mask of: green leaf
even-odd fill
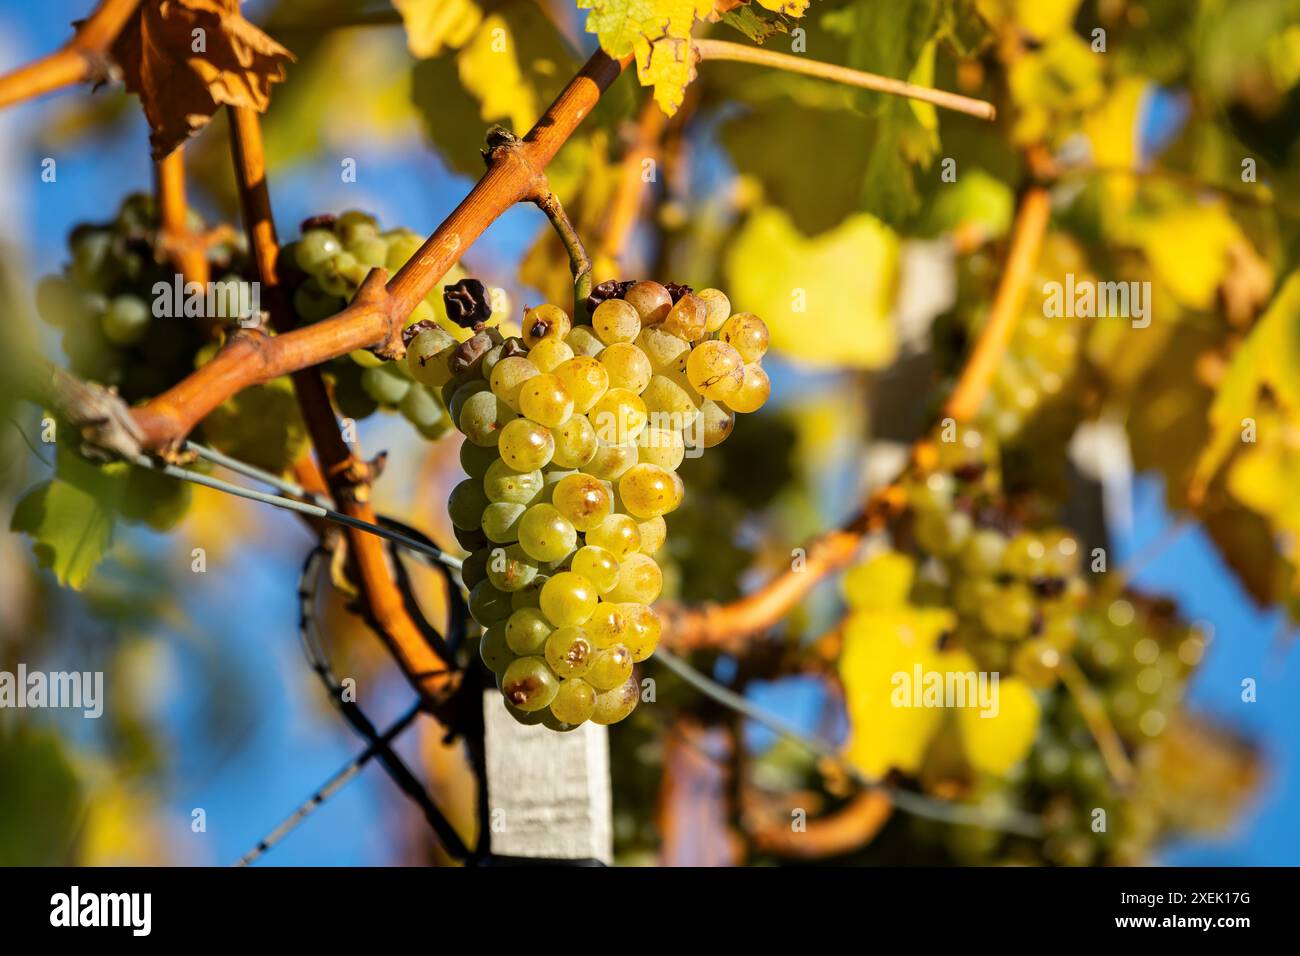
[[[81,819],[83,806],[82,787],[61,742],[55,735],[37,732],[20,727],[11,736],[0,729],[0,779],[5,783],[0,789],[0,866],[32,866],[69,865],[75,862],[71,855],[73,841]]]
[[[768,323],[772,348],[797,361],[820,367],[880,368],[893,360],[896,352],[896,336],[889,313],[893,302],[900,242],[893,231],[868,214],[856,214],[831,231],[810,238],[803,235],[782,210],[764,207],[751,215],[730,246],[725,263],[732,301],[736,309],[756,312]]]
[[[747,3],[722,15],[721,22],[737,30],[754,42],[760,45],[775,35],[790,32],[790,26],[784,15],[763,10]]]

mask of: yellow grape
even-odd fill
[[[635,443],[611,444],[600,442],[595,455],[584,467],[585,471],[600,479],[612,481],[618,478],[638,462],[638,449]]]
[[[647,425],[648,417],[646,405],[638,395],[629,390],[621,388],[610,388],[595,404],[588,415],[599,439],[605,444],[619,444],[633,441]]]
[[[759,361],[767,351],[769,340],[769,332],[764,322],[756,315],[744,311],[734,315],[722,326],[719,339],[735,348],[746,364]]]
[[[625,623],[623,642],[629,649],[635,662],[647,660],[654,652],[661,636],[662,623],[655,611],[646,605],[637,603],[627,603],[619,606]]]
[[[579,325],[573,328],[565,340],[577,357],[585,356],[592,357],[598,355],[605,347],[589,326]]]
[[[528,508],[520,520],[518,530],[520,544],[525,553],[539,562],[559,561],[571,553],[576,545],[577,533],[572,523],[553,504],[539,503]]]
[[[567,570],[551,576],[542,588],[540,596],[540,608],[550,622],[558,627],[583,625],[593,614],[597,605],[598,595],[590,581],[581,575]]]
[[[490,380],[491,391],[517,413],[520,409],[519,396],[523,383],[540,374],[538,367],[522,356],[512,356],[499,360],[492,370]]]
[[[687,358],[686,373],[691,386],[706,398],[719,401],[731,396],[741,389],[744,379],[744,364],[738,352],[729,345],[718,340],[707,340],[695,347]]]
[[[594,613],[584,626],[595,647],[601,649],[623,642],[628,635],[631,623],[628,609],[638,605],[613,603],[602,600],[597,606]]]
[[[546,338],[541,340],[527,354],[528,360],[543,372],[552,372],[560,365],[574,357],[573,349],[561,339]]]
[[[649,605],[658,597],[662,589],[663,581],[662,571],[652,557],[638,552],[626,557],[621,563],[618,583],[607,595],[607,600],[623,603],[631,602]]]
[[[726,406],[737,413],[753,413],[764,405],[770,395],[771,387],[769,377],[757,362],[745,365],[743,383],[739,390],[725,399]]]
[[[636,310],[643,326],[649,326],[662,322],[668,315],[673,305],[671,295],[665,287],[659,283],[647,279],[633,284],[624,295],[624,300]]]
[[[696,298],[703,302],[706,308],[707,316],[705,330],[706,334],[716,333],[725,323],[731,314],[731,305],[729,299],[722,291],[712,288],[708,288],[695,293]]]
[[[489,502],[508,502],[524,504],[531,503],[543,489],[544,482],[542,473],[538,470],[526,472],[517,472],[498,457],[489,467],[482,481],[483,490]]]
[[[573,415],[574,402],[560,378],[553,374],[546,373],[531,378],[524,382],[519,394],[519,410],[528,418],[550,428],[559,427]]]
[[[554,373],[564,385],[574,402],[574,413],[586,414],[610,386],[610,375],[604,364],[591,356],[579,355],[562,363],[555,368]]]
[[[513,411],[489,390],[485,389],[470,394],[460,406],[457,425],[471,442],[482,447],[497,446],[507,424],[517,419]]]
[[[598,693],[590,684],[580,678],[572,678],[562,682],[550,707],[552,715],[558,720],[566,724],[579,725],[591,718],[594,713]]]
[[[567,626],[558,628],[550,634],[545,645],[545,660],[553,672],[561,678],[571,678],[583,676],[591,666],[598,652],[584,630],[577,626]]]
[[[603,594],[612,590],[618,581],[620,565],[619,560],[610,552],[595,545],[588,545],[578,549],[573,558],[571,569],[589,579],[597,591]]]
[[[637,441],[639,461],[658,466],[670,471],[676,471],[684,459],[685,444],[680,431],[655,426],[656,419],[653,412],[651,416],[652,424],[639,435]]]
[[[585,679],[595,688],[602,691],[610,690],[625,683],[631,675],[634,663],[629,649],[624,644],[615,644],[595,652],[584,673]]]
[[[653,374],[653,370],[649,359],[639,347],[629,342],[620,342],[611,345],[602,352],[600,361],[607,371],[610,387],[625,389],[639,395],[647,386]],[[611,302],[622,300],[607,300]]]
[[[612,510],[612,497],[603,482],[589,474],[575,473],[561,479],[554,487],[552,493],[552,503],[556,510],[580,531],[587,532],[601,525]]]
[[[479,648],[480,657],[485,665],[495,674],[503,674],[509,665],[515,660],[516,656],[506,644],[505,633],[506,624],[498,621],[487,628],[481,638]]]
[[[551,339],[563,342],[571,330],[572,324],[570,317],[562,308],[552,304],[546,304],[525,310],[522,328],[524,341],[530,349],[536,347],[542,340]]]
[[[637,523],[641,537],[640,552],[649,555],[655,554],[665,543],[667,535],[667,526],[663,516],[658,516]]]
[[[610,299],[600,303],[592,313],[592,329],[601,342],[608,346],[615,343],[629,343],[635,340],[641,329],[641,321],[636,309],[626,301],[617,299]]]
[[[539,609],[530,607],[514,610],[504,625],[504,639],[510,650],[521,656],[540,654],[553,628]]]
[[[656,428],[682,432],[694,427],[700,415],[700,410],[687,388],[661,373],[652,377],[644,392],[639,396],[645,405],[649,416],[653,419]]]
[[[430,327],[421,332],[413,338],[407,348],[406,363],[411,378],[423,384],[436,387],[444,384],[452,378],[448,362],[452,351],[457,344],[455,339],[443,329],[436,327]]]
[[[702,417],[702,443],[705,448],[713,447],[725,440],[731,434],[735,424],[735,415],[724,407],[710,400],[706,400],[701,407]]]
[[[683,295],[673,306],[663,323],[663,329],[690,343],[704,337],[708,314],[707,307],[691,293]]]
[[[681,480],[675,473],[653,464],[637,463],[620,477],[618,487],[620,497],[628,513],[642,520],[657,517],[673,511],[680,505],[683,494],[683,486]]]
[[[557,428],[552,430],[555,447],[552,463],[565,468],[581,468],[588,464],[595,455],[600,444],[593,428],[585,415],[577,414]]]
[[[690,350],[690,344],[660,327],[651,327],[642,330],[635,341],[636,345],[645,353],[655,371],[659,371],[667,367],[671,367],[680,356]]]
[[[527,472],[542,468],[551,461],[554,451],[554,439],[546,427],[527,418],[516,418],[508,423],[500,431],[499,451],[503,460],[514,470]]]
[[[559,682],[542,657],[531,656],[518,658],[508,666],[502,676],[501,689],[504,696],[512,705],[526,712],[538,711],[550,705],[559,688]]]
[[[641,548],[641,534],[637,522],[627,514],[610,514],[597,526],[586,532],[586,544],[600,547],[612,553],[621,560]]]
[[[616,723],[626,718],[637,706],[640,690],[634,677],[629,677],[627,681],[619,687],[597,694],[594,709],[590,719],[595,723],[605,725]]]

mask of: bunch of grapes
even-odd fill
[[[451,415],[466,437],[460,457],[468,477],[450,493],[449,512],[460,542],[470,553],[462,569],[472,615],[486,629],[479,648],[482,661],[496,674],[509,711],[519,720],[565,730],[590,720],[609,725],[632,712],[639,696],[632,666],[653,654],[662,626],[651,606],[661,592],[664,577],[653,556],[667,538],[664,517],[682,502],[684,488],[676,470],[688,453],[719,444],[733,431],[736,412],[754,412],[767,400],[771,385],[760,364],[769,336],[763,321],[748,312],[733,314],[724,293],[642,281],[601,284],[588,302],[592,324],[574,325],[565,310],[550,304],[526,310],[521,339],[481,326],[462,344],[434,323],[413,326],[407,361],[409,375],[427,388],[441,387]]]
[[[282,250],[281,271],[292,288],[294,310],[301,322],[315,322],[335,314],[346,306],[372,268],[383,267],[393,274],[410,259],[421,246],[424,239],[410,230],[401,228],[381,232],[377,220],[367,213],[351,210],[337,216],[323,215],[305,221],[301,237]],[[406,362],[386,361],[367,350],[359,350],[327,366],[334,383],[334,398],[343,414],[355,419],[364,419],[380,408],[400,413],[423,437],[434,440],[448,433],[453,425],[438,389],[410,376]],[[420,324],[439,325],[451,335],[467,335],[448,320],[440,295],[436,291],[420,302],[407,319],[407,328]],[[461,277],[455,268],[449,274],[453,280]]]
[[[158,209],[152,196],[135,193],[125,198],[111,222],[79,225],[69,235],[70,260],[62,274],[44,277],[37,287],[37,309],[43,320],[62,331],[61,343],[71,371],[80,377],[116,387],[129,402],[156,395],[188,374],[211,326],[240,319],[233,305],[252,301],[246,278],[248,262],[240,237],[211,245],[207,253],[212,275],[217,278],[209,309],[207,289],[186,308],[185,298],[174,295],[179,284],[160,241]],[[201,216],[190,210],[189,230],[200,233],[205,228]]]

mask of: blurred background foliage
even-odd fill
[[[1029,750],[1014,766],[979,769],[949,723],[919,738],[916,760],[882,763],[898,783],[945,799],[1030,808],[1050,827],[1038,841],[894,814],[883,826],[834,769],[734,718],[658,669],[659,701],[612,731],[618,852],[625,863],[792,862],[802,855],[776,836],[794,806],[847,832],[820,836],[818,858],[860,862],[1130,863],[1156,859],[1295,863],[1298,829],[1281,809],[1298,794],[1293,617],[1298,607],[1300,431],[1300,162],[1300,5],[1293,0],[824,0],[754,3],[694,24],[695,35],[748,42],[986,99],[998,106],[996,123],[751,65],[705,62],[682,91],[620,79],[548,171],[594,257],[597,279],[646,276],[720,289],[772,328],[774,401],[708,457],[683,465],[687,501],[669,520],[665,596],[686,602],[729,601],[790,564],[791,547],[852,514],[866,490],[891,477],[935,413],[988,314],[1020,195],[1038,177],[1051,189],[1053,215],[1015,336],[978,418],[982,434],[1001,449],[1002,503],[1109,552],[1108,573],[1094,576],[1078,657],[1137,770],[1130,787],[1114,787],[1072,692],[1039,688]],[[195,488],[164,535],[120,513],[77,515],[72,531],[102,520],[93,555],[39,530],[60,501],[20,525],[53,549],[66,589],[37,567],[23,536],[1,538],[0,665],[105,671],[112,698],[102,721],[0,712],[0,863],[226,863],[268,830],[354,749],[295,654],[293,580],[310,535],[293,520]],[[595,47],[585,11],[563,1],[286,0],[245,4],[243,13],[296,54],[263,122],[281,233],[311,214],[364,207],[389,225],[430,233],[481,170],[482,131],[494,122],[522,135]],[[147,135],[135,99],[112,87],[46,99],[5,116],[7,336],[54,342],[31,318],[35,277],[63,268],[66,232],[149,184]],[[855,724],[854,673],[829,640],[864,610],[832,580],[744,652],[698,654],[696,664],[807,730],[859,748],[882,728]],[[281,862],[416,862],[439,858],[414,814],[374,770],[280,849]],[[454,437],[429,442],[386,412],[362,422],[362,446],[392,453],[378,504],[455,548],[443,501],[459,476]],[[566,253],[537,215],[511,211],[460,264],[519,305],[570,298]],[[378,715],[400,712],[405,689],[372,637],[336,596],[323,609],[338,672],[355,677]],[[1151,326],[1137,330],[1121,317],[1045,319],[1041,288],[1071,273],[1079,280],[1151,282]],[[209,221],[239,224],[223,113],[185,147],[191,199]],[[5,401],[0,494],[17,504],[54,465],[36,410]],[[410,748],[459,827],[472,830],[473,788],[461,754],[425,724]],[[57,3],[49,10],[2,13],[6,67],[54,46],[83,4]],[[1144,639],[1172,661],[1157,732],[1126,724],[1124,699],[1143,670]],[[1103,847],[1077,830],[1083,810],[1119,806],[1124,823]],[[57,188],[26,172],[46,155],[62,163]],[[893,548],[926,566],[927,554],[904,534],[871,550]],[[269,407],[257,401],[226,422],[238,434]],[[192,829],[194,807],[207,808],[211,840]],[[1259,682],[1259,704],[1241,702],[1241,679]],[[339,183],[339,161],[356,160],[357,183]],[[437,587],[418,571],[419,592],[436,608]],[[923,573],[905,601],[927,605]],[[192,571],[192,548],[206,550],[208,571]],[[1204,653],[1179,653],[1190,634]]]

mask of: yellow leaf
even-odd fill
[[[1001,26],[1012,26],[1040,40],[1047,40],[1071,30],[1075,16],[1081,0],[1054,0],[1047,2],[1040,0],[976,0],[976,8],[981,16],[991,24]]]
[[[437,56],[446,46],[457,50],[468,41],[482,20],[482,12],[474,0],[393,0],[393,5],[401,15],[407,36],[408,47],[413,55],[421,59]]]
[[[958,723],[966,756],[973,768],[986,773],[1002,776],[1024,759],[1036,738],[1040,719],[1040,706],[1030,687],[1015,676],[1000,679],[997,695],[997,712],[991,716],[981,708],[965,707],[958,710]]]
[[[672,115],[680,105],[685,87],[694,79],[695,73],[691,29],[696,19],[709,15],[712,10],[712,0],[578,0],[578,8],[590,10],[584,29],[597,35],[602,49],[611,57],[620,58],[635,53],[638,78],[643,87],[653,85],[655,100],[668,115]]]
[[[686,86],[695,79],[696,73],[691,38],[664,37],[651,43],[638,42],[636,56],[638,78],[642,85],[653,86],[655,100],[666,114],[670,116],[680,107]]]
[[[914,574],[914,562],[910,557],[895,551],[887,551],[876,555],[850,569],[845,576],[842,588],[850,605],[855,611],[887,610],[905,605],[913,582]]]
[[[1140,245],[1157,276],[1178,302],[1187,308],[1207,310],[1215,306],[1215,295],[1230,266],[1229,250],[1237,243],[1246,241],[1240,229],[1221,202],[1192,206],[1175,206],[1153,217],[1140,220],[1132,226],[1135,241]]]
[[[896,337],[890,316],[895,290],[899,248],[898,237],[878,220],[867,214],[854,214],[833,230],[809,238],[800,233],[783,210],[763,207],[752,214],[728,250],[725,266],[735,307],[758,313],[769,325],[772,348],[791,359],[813,366],[875,368],[891,363],[896,353]]]
[[[1146,80],[1140,77],[1126,77],[1119,81],[1107,99],[1083,120],[1082,129],[1090,144],[1092,162],[1096,166],[1109,169],[1136,169],[1140,163],[1139,116],[1148,85]],[[1107,211],[1128,209],[1135,197],[1137,189],[1136,175],[1111,174],[1104,177],[1103,184],[1108,200]]]
[[[780,13],[795,17],[801,17],[807,10],[810,0],[757,0],[758,4],[765,9],[773,12]]]

